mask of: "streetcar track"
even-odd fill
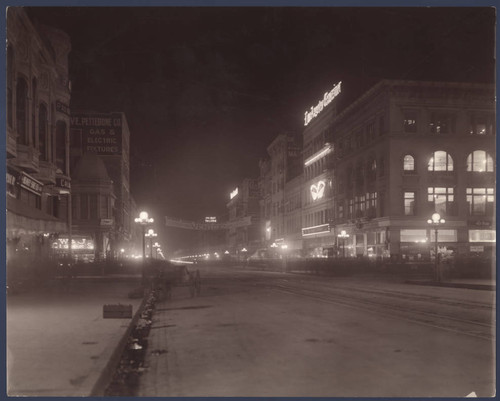
[[[398,307],[393,304],[389,304],[382,302],[374,302],[374,299],[369,300],[357,298],[351,296],[347,296],[347,298],[358,301],[363,303],[372,304],[376,304],[384,307],[402,311],[406,311],[430,316],[432,317],[443,318],[469,324],[474,324],[479,325],[490,328],[494,327],[491,324],[454,317],[447,315],[440,314],[433,312],[427,312],[416,309]],[[300,289],[296,288],[290,288],[291,290],[302,291],[307,291],[312,292],[313,290],[304,288]],[[327,295],[333,295],[332,293]],[[453,304],[454,307],[457,304]]]
[[[327,284],[314,282],[315,287],[319,284],[324,289],[333,289],[343,291],[348,291],[350,290],[372,294],[379,294],[385,296],[401,299],[423,301],[430,301],[439,303],[445,305],[473,308],[487,309],[489,310],[493,309],[491,305],[483,302],[467,301],[466,302],[457,300],[445,299],[444,298],[430,295],[409,293],[401,291],[385,289],[384,290],[380,290],[373,288],[369,288],[371,289],[343,285],[341,286],[330,283]],[[287,280],[282,280],[288,285],[291,283]]]
[[[397,318],[415,323],[425,325],[430,327],[437,328],[486,340],[491,340],[494,335],[490,332],[486,334],[483,332],[477,332],[477,330],[469,330],[457,329],[443,325],[440,325],[416,318],[412,318],[407,316],[397,315],[394,312],[404,313],[411,312],[430,316],[434,318],[453,320],[470,325],[474,327],[481,326],[493,329],[494,325],[484,324],[473,321],[455,318],[449,316],[429,313],[402,308],[397,308],[393,306],[389,306],[382,304],[375,304],[361,299],[345,298],[341,299],[328,297],[318,294],[313,294],[301,292],[300,289],[287,288],[283,286],[270,287],[272,290],[292,295],[297,295],[317,300],[324,301],[366,311],[368,309],[373,312],[394,318]],[[391,308],[392,313],[386,310]],[[385,309],[380,309],[381,305]]]

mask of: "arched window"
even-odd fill
[[[38,117],[39,125],[39,142],[40,160],[47,161],[48,157],[47,152],[49,147],[48,136],[48,113],[47,108],[44,104],[40,104],[39,109],[39,119]]]
[[[32,132],[32,136],[31,141],[32,147],[36,148],[37,147],[36,138],[36,105],[37,99],[36,101],[37,95],[37,82],[36,78],[32,78],[32,108],[31,112]]]
[[[17,130],[18,136],[17,141],[19,144],[26,145],[28,144],[28,135],[27,129],[28,125],[27,121],[28,115],[28,86],[25,80],[21,78],[18,78],[16,88],[16,116]]]
[[[12,91],[13,83],[13,78],[14,70],[13,72],[14,60],[14,51],[12,45],[9,44],[7,50],[7,122],[9,127],[12,127],[13,123],[13,89]]]
[[[480,172],[493,172],[494,170],[493,158],[488,154],[484,151],[480,150],[477,150],[468,155],[467,160],[467,171]]]
[[[63,121],[57,121],[56,126],[56,133],[55,156],[55,163],[58,169],[60,169],[62,173],[66,173],[66,123]]]
[[[453,171],[453,160],[447,152],[443,151],[436,151],[433,155],[429,161],[428,166],[428,171]]]
[[[403,161],[403,170],[406,171],[415,171],[415,161],[413,156],[411,155],[405,155]]]

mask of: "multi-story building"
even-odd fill
[[[112,113],[78,112],[71,112],[71,164],[75,165],[82,154],[94,153],[103,161],[110,179],[112,180],[115,199],[112,215],[108,218],[103,219],[105,225],[111,226],[109,245],[106,251],[107,256],[113,258],[119,257],[120,248],[127,247],[132,238],[132,221],[134,217],[131,212],[129,166],[130,134],[125,114],[120,112]]]
[[[246,252],[250,253],[259,246],[260,239],[259,230],[259,188],[257,179],[245,178],[240,185],[231,192],[230,196],[230,200],[227,204],[228,214],[228,220],[225,224],[226,228],[226,243],[230,249],[229,252],[234,255],[240,255],[241,250],[246,249]]]
[[[302,225],[303,180],[304,180],[303,174],[300,174],[285,183],[285,193],[284,216],[285,222],[284,235],[284,239],[288,256],[302,256],[303,252]]]
[[[332,142],[332,125],[337,113],[337,98],[342,90],[340,82],[324,95],[318,104],[305,113],[305,128],[303,132],[303,183],[302,202],[302,229],[303,247],[305,256],[314,257],[332,256],[335,250],[336,238],[332,223],[334,212],[333,206],[334,192],[334,173],[333,169],[334,155],[334,146]]]
[[[291,180],[301,175],[301,151],[302,147],[301,138],[293,135],[279,134],[267,148],[268,158],[260,161],[260,176],[259,180],[260,184],[261,200],[261,237],[263,236],[268,243],[279,243],[284,242],[286,232],[287,222],[285,209],[287,200],[286,189],[287,183]]]
[[[21,7],[8,7],[7,14],[7,105],[6,111],[7,133],[6,141],[7,217],[7,263],[15,266],[16,262],[36,267],[43,267],[42,259],[49,256],[52,241],[62,233],[68,233],[70,226],[68,208],[70,186],[69,163],[69,119],[70,85],[68,77],[68,54],[71,48],[70,38],[62,31],[33,23]],[[35,264],[29,262],[36,259],[40,262]]]
[[[326,232],[310,235],[314,237],[326,236],[324,247],[345,245],[346,255],[402,258],[406,260],[428,259],[433,253],[435,237],[434,230],[426,221],[437,211],[446,222],[439,227],[438,237],[439,253],[452,255],[480,254],[490,256],[494,255],[496,241],[495,220],[495,105],[493,85],[465,83],[394,81],[385,80],[376,85],[336,116],[327,106],[305,130],[305,180],[311,179],[311,196],[318,198],[324,183],[326,205],[317,211],[306,203],[304,210],[306,221],[304,235],[311,226]],[[306,151],[307,145],[323,132],[325,137],[311,152]],[[307,174],[307,162],[321,163],[312,174]],[[350,236],[340,244],[337,237],[342,229]],[[331,112],[331,118],[322,115]]]
[[[103,260],[106,256],[113,238],[113,216],[115,197],[112,182],[101,158],[93,153],[86,153],[79,158],[72,170],[72,253],[75,259],[90,262]],[[63,239],[59,238],[59,247],[64,246]]]

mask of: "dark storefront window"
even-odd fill
[[[36,109],[37,87],[37,82],[36,78],[32,78],[32,106],[31,115],[32,127],[31,136],[32,134],[31,143],[32,147],[36,148]]]
[[[88,195],[80,195],[80,219],[85,220],[89,219],[88,218]]]
[[[48,115],[47,108],[44,104],[40,104],[39,109],[39,142],[40,160],[46,161],[48,160],[47,153],[48,147],[49,149],[48,142]]]
[[[12,127],[13,123],[13,92],[12,88],[13,82],[13,76],[14,54],[13,46],[9,44],[7,50],[7,122],[9,127]]]
[[[61,170],[65,175],[66,171],[66,132],[67,126],[66,128],[66,123],[62,121],[58,121],[56,124],[56,149],[55,153],[56,159],[56,163],[57,168]]]
[[[35,194],[21,187],[20,192],[20,200],[25,203],[34,208],[41,209],[41,199],[40,195]]]
[[[17,139],[18,143],[24,145],[28,145],[27,125],[28,126],[27,120],[28,116],[28,86],[25,80],[21,78],[17,79],[16,94],[16,118],[18,138]]]
[[[89,195],[89,215],[90,219],[97,219],[98,217],[98,201],[96,193],[91,195]]]

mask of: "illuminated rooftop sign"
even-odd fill
[[[217,223],[217,218],[215,217],[205,217],[205,223]]]
[[[323,99],[319,101],[316,106],[311,106],[310,110],[306,111],[304,117],[304,125],[307,126],[312,119],[316,117],[319,113],[339,95],[341,91],[341,81],[335,85],[331,91],[325,93]]]
[[[312,197],[313,201],[323,198],[325,189],[325,182],[322,180],[315,184],[311,185],[310,190]]]
[[[234,199],[233,198],[238,195],[238,188],[235,188],[230,194],[230,199]]]

